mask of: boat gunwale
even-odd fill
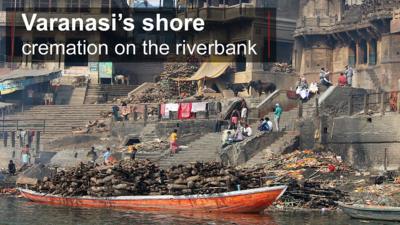
[[[400,212],[400,207],[394,207],[384,206],[378,207],[363,205],[359,204],[355,205],[351,205],[343,203],[339,203],[339,205],[341,208],[355,210],[365,211],[369,211],[390,212]]]
[[[163,195],[145,196],[147,195],[142,196],[138,195],[132,196],[127,196],[105,197],[81,196],[68,196],[64,197],[64,196],[42,193],[27,189],[21,188],[16,188],[23,194],[25,193],[41,197],[66,198],[71,199],[94,200],[154,200],[172,200],[195,199],[205,199],[227,197],[232,197],[236,196],[257,194],[259,193],[280,190],[282,190],[280,194],[278,195],[276,199],[279,199],[285,192],[288,186],[284,185],[279,185],[281,186],[264,187],[245,190],[219,193],[211,194],[185,195],[176,195],[178,196],[170,195]]]

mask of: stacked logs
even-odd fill
[[[169,194],[176,195],[205,194],[218,193],[240,189],[243,190],[262,186],[260,180],[261,174],[251,170],[239,170],[229,167],[225,167],[220,163],[215,162],[205,163],[198,162],[187,165],[183,165],[175,166],[166,171],[162,170],[158,166],[147,160],[142,161],[124,160],[112,166],[99,166],[81,163],[78,167],[72,169],[60,171],[51,178],[46,177],[33,189],[38,191],[57,195],[68,196],[84,196],[86,195],[99,197],[131,195],[164,195]]]

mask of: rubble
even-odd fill
[[[383,206],[400,207],[400,185],[396,183],[392,184],[386,183],[388,184],[374,185],[355,188],[351,193],[351,202],[358,204],[363,204],[379,206]]]
[[[302,151],[295,151],[291,153],[272,157],[267,159],[265,164],[257,167],[263,170],[264,175],[264,181],[267,185],[278,184],[284,184],[289,186],[284,195],[275,204],[276,209],[296,208],[325,209],[330,208],[332,209],[337,207],[337,201],[344,201],[348,199],[347,188],[343,188],[352,180],[346,179],[352,176],[350,174],[355,172],[348,166],[342,162],[341,158],[330,152],[317,152],[308,150]]]

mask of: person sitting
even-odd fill
[[[250,124],[245,124],[245,128],[243,134],[244,136],[249,137],[252,135],[252,128],[248,125]]]
[[[222,147],[226,147],[228,145],[232,144],[234,140],[231,130],[226,130],[223,132],[222,141]]]
[[[327,87],[329,87],[333,84],[329,81],[329,76],[330,72],[329,71],[325,71],[325,69],[323,68],[321,68],[320,75],[320,83],[323,85]]]
[[[234,140],[232,141],[236,142],[240,142],[244,140],[244,137],[241,129],[237,129],[234,136]]]
[[[260,123],[258,127],[258,130],[264,132],[270,131],[269,130],[269,128],[266,120],[264,119],[260,119]]]
[[[340,73],[340,75],[338,79],[338,86],[342,87],[347,86],[347,79],[345,75],[343,74],[345,73]]]
[[[265,120],[267,124],[267,129],[269,130],[266,130],[272,132],[273,130],[273,126],[272,121],[270,121],[269,117],[266,117]]]

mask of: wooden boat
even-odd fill
[[[277,200],[286,190],[287,186],[276,186],[274,187],[265,187],[240,191],[235,191],[215,194],[176,196],[169,195],[149,196],[129,196],[107,197],[93,197],[89,196],[75,197],[65,197],[41,193],[26,189],[19,189],[23,197],[35,202],[48,204],[69,206],[76,207],[118,208],[141,209],[185,210],[213,212],[242,213],[253,213],[260,212]]]
[[[372,206],[356,204],[352,205],[341,203],[339,203],[339,206],[343,211],[345,213],[351,217],[359,219],[377,220],[396,221],[400,221],[400,207],[396,207],[376,206]]]

